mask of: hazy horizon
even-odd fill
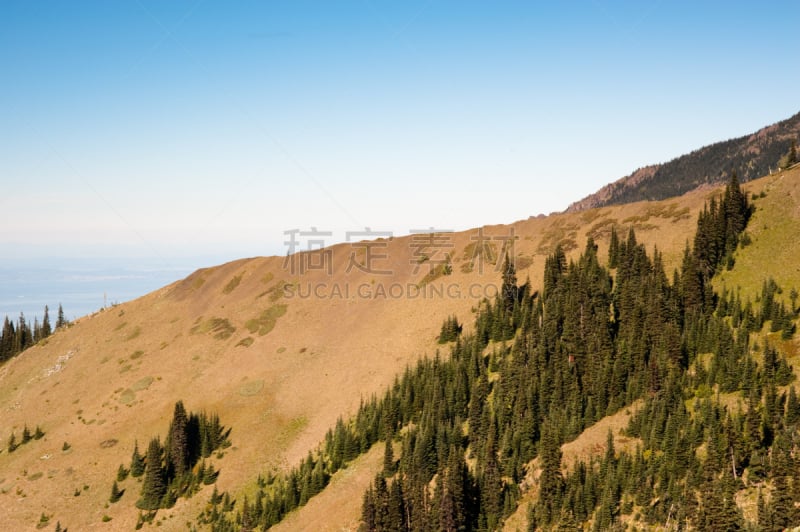
[[[128,256],[158,259],[214,254],[227,257],[284,254],[285,230],[331,231],[330,243],[344,240],[347,231],[391,231],[398,235],[420,226],[461,230],[489,223],[507,223],[563,208],[641,166],[665,161],[709,143],[752,132],[799,111],[795,88],[798,75],[788,56],[800,5],[789,2],[711,5],[683,2],[588,2],[560,5],[407,2],[400,5],[368,2],[223,5],[142,1],[133,3],[6,2],[0,10],[1,64],[9,82],[0,87],[0,169],[7,185],[0,200],[0,243],[6,256]]]

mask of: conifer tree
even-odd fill
[[[170,462],[171,469],[174,473],[174,477],[179,478],[183,477],[189,466],[188,418],[185,408],[181,400],[175,403],[173,418],[170,426],[167,445],[168,458]]]
[[[135,478],[141,476],[145,471],[145,462],[144,458],[140,453],[138,449],[138,442],[135,442],[134,449],[132,453],[132,456],[130,468],[130,472],[131,476]]]
[[[385,476],[389,477],[393,475],[395,470],[394,456],[393,449],[393,445],[391,439],[387,438],[385,444],[383,464],[383,471]]]
[[[618,267],[619,261],[619,239],[618,235],[614,226],[612,226],[611,231],[609,246],[609,268],[613,269]]]
[[[25,350],[33,343],[32,334],[30,328],[27,324],[23,313],[21,312],[19,317],[16,338],[15,352],[19,353]]]
[[[560,513],[561,497],[563,490],[564,482],[561,470],[561,450],[556,429],[552,421],[547,420],[543,425],[540,443],[540,450],[539,455],[541,467],[540,484],[540,492],[536,515],[538,521],[544,524],[552,523]]]
[[[109,500],[110,503],[115,503],[120,500],[120,499],[124,493],[124,490],[120,490],[116,480],[113,483]]]
[[[504,307],[507,313],[512,310],[517,299],[518,291],[516,272],[515,266],[512,259],[509,256],[507,251],[502,268],[502,286],[501,291]]]
[[[158,438],[152,438],[149,445],[146,456],[146,463],[140,500],[136,503],[137,507],[144,510],[156,510],[161,507],[162,500],[167,492],[166,482],[164,469],[162,465],[162,448]]]
[[[16,352],[16,332],[13,324],[6,315],[3,322],[2,336],[0,336],[0,363],[11,358]]]
[[[43,320],[41,330],[42,338],[46,338],[50,336],[52,332],[49,315],[49,309],[47,305],[45,305]]]
[[[61,304],[59,303],[57,318],[56,325],[56,329],[59,329],[67,325],[67,321],[65,318],[63,309]]]

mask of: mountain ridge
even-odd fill
[[[604,186],[596,192],[570,204],[565,212],[578,212],[593,208],[645,200],[660,200],[678,196],[700,187],[719,185],[728,180],[731,172],[736,172],[740,182],[747,182],[769,174],[778,167],[778,160],[789,151],[792,140],[797,141],[800,131],[800,112],[791,117],[760,129],[754,133],[707,145],[664,163],[648,165],[636,170],[630,174]]]

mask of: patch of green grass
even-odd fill
[[[144,355],[144,351],[140,350],[136,350],[130,355],[130,359],[133,360],[137,359]]]
[[[272,286],[255,297],[258,299],[268,295],[270,302],[275,302],[282,298],[284,295],[285,290],[287,286],[291,286],[291,284],[285,281],[278,281]],[[272,278],[270,273],[269,279]]]
[[[244,383],[239,389],[239,394],[246,397],[253,396],[259,394],[263,390],[264,384],[264,380],[254,380]]]
[[[252,337],[248,336],[240,340],[236,345],[237,347],[240,346],[247,347],[251,346],[254,342],[254,340]]]
[[[141,333],[141,328],[137,325],[126,337],[126,341],[129,341],[134,339],[138,337]]]
[[[422,287],[432,282],[441,277],[449,275],[452,273],[452,265],[449,260],[449,256],[448,254],[447,262],[438,264],[429,271],[418,284],[419,287]]]
[[[122,322],[113,329],[115,332],[120,330],[126,326],[127,324],[127,322]]]
[[[229,294],[240,284],[243,274],[240,274],[233,277],[226,285],[223,289],[223,294]]]
[[[273,273],[272,272],[268,272],[264,277],[262,277],[260,281],[264,284],[269,284],[267,283],[271,282],[274,277]]]
[[[192,286],[191,284],[192,289],[196,290],[200,288],[205,282],[205,278],[201,276],[197,276],[192,282]]]
[[[461,259],[465,261],[460,268],[463,273],[471,273],[476,264],[490,264],[495,265],[498,259],[497,246],[493,243],[486,240],[477,240],[466,245]]]
[[[136,397],[135,393],[132,389],[128,388],[123,391],[120,395],[119,400],[122,404],[128,405],[133,403],[135,401]]]
[[[537,250],[537,254],[550,255],[555,250],[556,246],[560,244],[565,253],[578,248],[576,239],[579,226],[574,223],[569,223],[563,218],[556,218],[550,227],[544,233]]]
[[[275,304],[265,310],[257,317],[249,320],[245,323],[245,327],[253,334],[257,333],[260,337],[267,334],[273,329],[276,324],[278,319],[286,313],[287,309],[287,305],[283,304]]]
[[[281,445],[283,445],[295,439],[305,428],[308,424],[308,420],[304,415],[290,419],[285,425],[277,434],[277,438]]]
[[[599,221],[590,227],[590,229],[586,232],[586,236],[592,238],[597,241],[603,238],[610,238],[611,230],[618,225],[616,218],[606,218]],[[617,228],[617,232],[619,233],[621,229]]]
[[[27,479],[29,481],[35,481],[39,479],[44,475],[43,472],[38,472],[28,476]]]
[[[193,334],[201,334],[212,333],[214,338],[220,340],[228,339],[232,336],[236,329],[227,319],[221,318],[211,318],[191,328],[190,333]]]
[[[154,380],[150,375],[138,380],[131,387],[132,391],[136,392],[137,391],[142,391],[148,389]]]
[[[740,296],[743,301],[749,300],[754,301],[761,292],[763,282],[771,277],[782,289],[782,294],[774,296],[786,304],[790,304],[789,296],[793,287],[800,292],[800,270],[797,265],[800,260],[800,248],[796,245],[797,237],[800,233],[800,210],[797,198],[800,180],[800,169],[782,174],[782,179],[775,178],[767,185],[768,195],[758,200],[757,207],[748,224],[747,231],[751,241],[746,247],[737,249],[734,255],[735,263],[732,270],[724,271],[713,278],[715,290],[720,291],[723,285],[732,290],[740,289]]]
[[[280,347],[277,349],[277,353],[280,354],[286,351],[286,347]]]

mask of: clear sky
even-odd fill
[[[646,164],[662,162],[709,143],[744,134],[800,112],[797,24],[800,2],[594,1],[549,2],[479,1],[262,1],[236,2],[139,0],[126,2],[1,2],[0,12],[0,255],[7,257],[82,256],[182,257],[203,255],[222,258],[286,253],[284,231],[292,229],[331,231],[330,242],[343,240],[347,231],[370,229],[402,234],[416,228],[462,229],[555,211]]]

